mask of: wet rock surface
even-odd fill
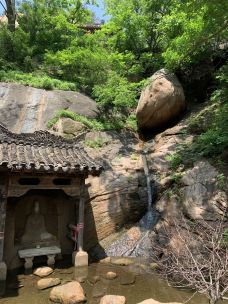
[[[40,279],[37,283],[37,288],[41,290],[49,288],[60,284],[61,282],[62,281],[58,278],[43,278],[45,279]]]
[[[111,272],[107,272],[105,276],[105,278],[109,280],[113,280],[113,279],[117,278],[117,274],[115,272],[109,271]]]
[[[105,296],[101,299],[100,304],[125,304],[126,302],[126,298],[123,296],[111,295],[107,295]]]
[[[41,277],[45,277],[51,274],[51,272],[52,274],[54,270],[52,268],[48,267],[40,267],[36,269],[33,273],[35,275]]]
[[[51,291],[50,294],[50,300],[55,303],[69,304],[73,304],[82,303],[86,302],[86,299],[83,288],[82,287],[79,282],[74,281],[76,282],[70,282],[61,286],[54,287]]]

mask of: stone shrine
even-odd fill
[[[56,136],[46,131],[39,131],[31,133],[14,134],[0,124],[0,282],[6,279],[7,268],[11,269],[20,267],[25,259],[25,268],[32,267],[35,258],[42,256],[47,256],[47,264],[53,266],[57,253],[70,254],[80,261],[83,255],[83,264],[88,263],[88,256],[83,251],[84,212],[85,204],[85,180],[89,175],[98,176],[103,168],[91,159],[76,140],[66,140],[60,136]],[[75,253],[72,241],[67,239],[67,226],[70,222],[77,230],[77,249]]]

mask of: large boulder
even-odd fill
[[[19,133],[23,132],[28,133],[47,128],[47,124],[53,117],[58,110],[68,110],[90,118],[96,118],[99,112],[96,102],[90,98],[80,93],[72,91],[63,91],[57,90],[49,91],[12,83],[0,83],[0,122],[4,123],[7,128],[14,132]]]
[[[136,112],[136,115],[139,127],[142,129],[150,129],[155,130],[162,127],[167,124],[171,121],[175,119],[185,108],[185,98],[183,89],[180,83],[175,75],[167,70],[163,69],[157,72],[149,79],[149,83],[142,92],[141,95]]]

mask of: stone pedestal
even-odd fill
[[[25,262],[24,266],[26,270],[32,269],[33,265],[33,261],[34,257],[27,257],[25,258]]]
[[[6,262],[0,262],[0,281],[5,281],[6,280],[7,272],[7,267],[5,263]]]
[[[47,263],[47,264],[49,267],[53,267],[55,263],[55,255],[48,255],[47,258],[48,256]]]
[[[88,256],[87,252],[83,251],[78,251],[75,256],[74,262],[74,266],[77,267],[89,266],[88,265]]]

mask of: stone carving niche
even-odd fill
[[[47,231],[44,214],[43,216],[40,211],[40,204],[38,200],[34,200],[32,213],[28,215],[25,224],[25,228],[24,233],[21,238],[20,243],[23,247],[28,247],[26,248],[33,247],[37,248],[54,245],[58,243],[56,237]]]
[[[12,197],[8,198],[7,208],[4,258],[7,264],[8,269],[20,268],[23,264],[23,260],[18,255],[19,250],[31,249],[36,248],[51,247],[56,246],[60,248],[62,255],[67,255],[71,256],[73,249],[73,242],[66,237],[69,232],[67,225],[70,223],[75,223],[77,216],[77,210],[76,199],[67,195],[61,190],[31,190],[21,197]],[[34,259],[34,263],[43,263],[46,258],[38,258]]]

